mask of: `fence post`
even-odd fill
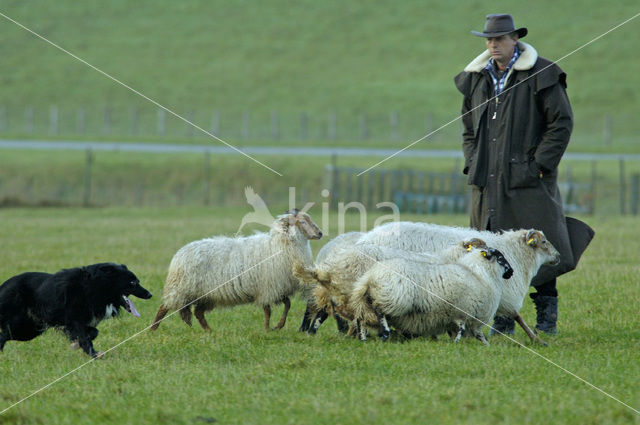
[[[244,111],[242,115],[242,117],[241,137],[246,140],[249,139],[250,135],[250,114],[248,111]]]
[[[76,115],[76,132],[79,134],[84,134],[85,130],[85,112],[84,108],[78,108]]]
[[[301,140],[306,140],[308,137],[308,117],[305,111],[300,114],[300,136]]]
[[[328,118],[328,127],[327,131],[328,139],[331,140],[335,140],[336,138],[336,133],[337,127],[336,129],[337,120],[336,113],[333,111],[329,113]]]
[[[210,153],[207,148],[204,152],[204,206],[208,206],[210,202],[210,167],[211,169],[210,160]]]
[[[27,106],[25,112],[25,129],[27,133],[33,133],[34,131],[34,110],[32,106]]]
[[[591,169],[591,184],[590,182],[591,190],[590,214],[595,214],[596,202],[596,193],[597,171],[597,163],[594,159],[592,162]]]
[[[398,129],[399,123],[399,119],[398,112],[396,111],[392,111],[390,115],[391,137],[392,141],[397,141],[399,138]]]
[[[91,148],[89,147],[86,151],[85,172],[84,179],[84,183],[83,206],[87,208],[90,204],[91,192],[91,175],[92,163],[93,157]]]
[[[5,105],[1,105],[3,106],[0,106],[0,132],[5,132],[9,129],[8,128],[7,109]]]
[[[131,123],[131,135],[136,136],[138,132],[138,110],[136,106],[132,106],[130,109]]]
[[[219,136],[220,130],[220,112],[216,110],[212,114],[211,130],[211,134],[216,135],[214,136]]]
[[[604,118],[604,128],[603,132],[605,145],[610,146],[612,142],[612,119],[611,115],[606,114]]]
[[[58,108],[55,104],[50,106],[49,123],[49,134],[54,135],[58,134],[59,128],[59,119]]]
[[[272,109],[271,114],[271,138],[276,141],[280,140],[280,136],[279,119],[278,111]]]
[[[104,133],[107,134],[111,134],[112,122],[112,117],[110,105],[105,107],[104,116]]]
[[[166,117],[165,110],[160,108],[157,113],[157,132],[159,136],[165,136],[166,130]]]
[[[638,215],[638,209],[640,189],[640,174],[634,173],[631,177],[631,200],[630,211],[632,215]]]
[[[625,169],[624,159],[620,158],[619,163],[619,175],[620,197],[620,214],[626,214],[626,188]]]
[[[424,134],[428,134],[432,131],[433,127],[433,114],[429,112],[425,116],[425,129],[426,133]]]
[[[360,117],[360,136],[361,140],[367,140],[369,135],[368,133],[367,122],[367,118],[366,113],[362,113]]]

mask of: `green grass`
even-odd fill
[[[102,4],[67,0],[55,1],[3,1],[2,12],[160,103],[210,130],[213,111],[220,111],[220,134],[234,144],[246,143],[239,131],[244,111],[250,111],[251,143],[264,143],[270,132],[271,111],[279,112],[283,140],[291,144],[316,144],[393,145],[414,140],[426,134],[426,116],[431,115],[431,130],[458,116],[461,100],[451,78],[485,48],[482,39],[470,35],[470,29],[482,29],[486,13],[506,10],[500,2],[468,1],[453,5],[447,0],[358,2],[324,1],[249,1],[135,2],[120,0]],[[9,131],[21,137],[36,137],[49,134],[49,106],[59,105],[61,135],[75,134],[76,110],[86,108],[86,137],[120,138],[131,135],[130,108],[138,109],[140,136],[156,135],[156,107],[7,20],[3,20],[0,48],[1,104],[7,106]],[[627,52],[627,42],[640,36],[637,18],[561,61],[560,65],[568,73],[569,91],[576,118],[574,141],[576,150],[637,152],[638,121],[634,119],[640,100],[637,95],[639,58]],[[639,12],[634,0],[617,1],[616,6],[593,0],[581,0],[570,5],[546,0],[534,3],[516,2],[508,5],[518,24],[530,28],[527,38],[545,58],[558,60]],[[420,146],[459,146],[459,123],[454,123]],[[183,121],[167,118],[167,139],[184,141],[190,137]],[[398,111],[401,140],[390,143],[389,113]],[[338,141],[327,141],[327,115],[333,110],[337,115]],[[360,114],[367,113],[370,129],[370,141],[359,141]],[[604,115],[612,116],[613,145],[603,144]],[[112,135],[103,135],[104,109],[110,106],[113,125]],[[31,105],[36,122],[32,134],[25,131],[25,109]],[[298,125],[302,111],[308,113],[308,140],[302,140]]]
[[[205,334],[200,328],[188,328],[175,316],[169,317],[154,334],[145,332],[107,353],[104,359],[87,365],[0,416],[1,424],[125,424],[263,423],[268,424],[461,423],[486,424],[537,423],[593,424],[640,423],[637,414],[512,342],[501,338],[492,338],[490,348],[471,340],[454,345],[442,337],[436,342],[420,339],[405,343],[381,343],[373,339],[364,344],[338,335],[332,322],[327,322],[314,337],[296,332],[305,306],[296,298],[284,330],[266,333],[262,329],[262,311],[253,305],[214,311],[207,316],[214,331]],[[247,208],[177,208],[61,209],[0,209],[0,241],[4,247],[0,259],[0,281],[25,270],[52,270],[106,260],[126,263],[155,295],[152,299],[135,303],[143,318],[128,316],[102,323],[95,347],[106,350],[148,326],[158,306],[167,266],[173,254],[183,243],[212,234],[233,234]],[[523,332],[518,330],[514,339],[635,408],[640,408],[638,352],[640,337],[636,309],[638,264],[635,249],[635,218],[588,218],[597,235],[577,270],[559,279],[560,297],[559,335],[549,339],[550,347],[531,346]],[[28,343],[9,342],[0,356],[0,409],[9,406],[89,360],[82,352],[71,350],[67,341],[57,332],[51,331]],[[463,216],[402,217],[462,225],[468,220]],[[531,324],[536,322],[532,303],[526,300],[522,315]],[[357,228],[358,216],[348,216],[348,229]],[[311,243],[316,252],[328,239]],[[329,238],[335,235],[336,221],[332,218]],[[310,212],[319,221],[320,211],[317,207]]]

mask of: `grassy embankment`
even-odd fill
[[[280,143],[306,145],[403,146],[457,116],[461,100],[451,78],[484,48],[482,40],[469,34],[470,29],[482,29],[485,14],[497,11],[498,6],[471,2],[453,9],[447,0],[363,3],[323,2],[250,2],[198,1],[185,4],[164,0],[147,5],[120,0],[101,5],[64,0],[53,3],[39,0],[34,2],[5,1],[1,11],[141,92],[210,130],[214,110],[220,112],[220,135],[234,144],[272,144],[272,113],[279,116]],[[30,137],[49,136],[49,107],[57,104],[60,120],[59,137],[67,138],[77,133],[77,109],[85,108],[85,128],[78,138],[157,140],[157,107],[6,20],[0,38],[1,106],[7,106],[7,136]],[[640,38],[640,25],[634,20],[562,60],[559,65],[568,73],[569,91],[576,118],[573,151],[637,152],[638,121],[634,118],[640,104],[635,88],[639,85],[638,73],[621,71],[638,69],[640,58],[626,52],[628,40]],[[556,61],[638,12],[634,0],[619,1],[614,9],[607,3],[590,0],[575,2],[570,6],[547,0],[534,4],[516,3],[509,5],[518,25],[529,27],[527,39],[544,56]],[[417,147],[458,149],[459,127],[457,121]],[[168,116],[164,141],[201,142],[205,139],[192,137],[182,121]],[[603,143],[604,115],[611,116],[612,144]],[[336,112],[336,140],[328,140],[328,113]],[[398,112],[398,140],[391,141],[390,113]],[[366,113],[370,138],[361,141],[361,114]],[[243,113],[249,112],[250,132],[247,140],[241,133]],[[131,111],[138,111],[137,136],[132,136]],[[111,134],[105,134],[105,107],[110,107]],[[300,128],[301,113],[307,113],[307,139]],[[34,129],[26,130],[29,115],[34,115]]]

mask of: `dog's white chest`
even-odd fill
[[[117,312],[117,308],[112,304],[110,304],[106,306],[104,319],[106,319],[110,318],[116,314]]]
[[[103,317],[95,317],[91,320],[90,325],[90,326],[94,327],[103,320],[109,319],[110,318],[117,314],[117,308],[112,304],[108,304],[105,309],[105,313]]]

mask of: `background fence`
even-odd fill
[[[329,202],[334,209],[339,203],[360,202],[369,209],[381,202],[394,202],[405,212],[428,213],[462,213],[466,211],[468,188],[465,177],[461,172],[462,161],[458,152],[412,151],[410,162],[396,168],[376,167],[360,176],[363,160],[356,156],[332,156],[322,153],[331,149],[279,148],[262,148],[261,152],[273,154],[261,159],[278,169],[285,177],[270,174],[261,167],[239,155],[213,153],[211,148],[198,146],[146,145],[106,144],[110,150],[99,150],[100,144],[60,143],[60,150],[52,150],[56,143],[40,145],[17,142],[13,144],[2,142],[0,152],[0,205],[9,206],[35,205],[102,206],[173,206],[196,205],[247,206],[243,188],[249,185],[270,205],[288,206],[289,186],[297,188],[296,206],[309,202]],[[559,183],[567,213],[592,214],[639,214],[640,158],[633,156],[624,157],[566,154],[560,168]],[[389,151],[370,149],[357,151],[384,154]],[[22,143],[31,146],[30,150],[15,148]],[[320,195],[328,188],[329,196]],[[374,164],[370,157],[365,163]]]
[[[285,111],[273,110],[268,112],[203,110],[190,109],[176,112],[184,118],[216,136],[237,141],[253,141],[260,140],[276,142],[302,143],[309,140],[333,140],[403,142],[413,141],[437,130],[428,139],[460,141],[461,123],[455,116],[441,116],[432,112],[400,111],[346,111],[330,110],[323,114],[313,114],[302,111]],[[0,134],[49,136],[175,138],[183,139],[210,137],[188,123],[173,116],[162,109],[146,106],[112,107],[77,107],[0,105]],[[640,131],[637,120],[631,115],[604,115],[598,120],[586,119],[575,126],[578,136],[592,145],[607,146],[633,146]]]

